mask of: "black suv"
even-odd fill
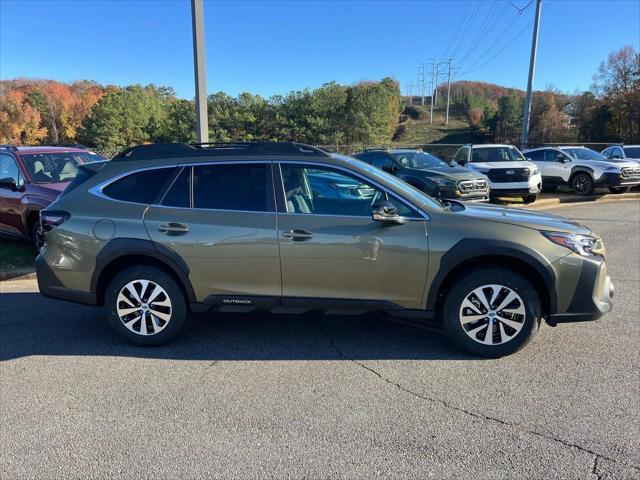
[[[437,198],[484,202],[489,200],[489,186],[485,176],[466,168],[454,166],[435,156],[421,150],[407,149],[393,149],[389,150],[369,150],[357,153],[352,156],[392,174],[433,197]]]

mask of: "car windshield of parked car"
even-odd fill
[[[572,157],[582,160],[608,160],[605,156],[593,150],[586,148],[563,148],[562,150],[569,153]]]
[[[623,149],[627,157],[636,159],[640,159],[640,147],[624,147]]]
[[[471,162],[475,163],[496,162],[525,161],[525,159],[516,148],[510,147],[488,147],[486,148],[473,148]]]
[[[404,167],[419,169],[449,167],[449,164],[437,157],[428,153],[419,151],[413,151],[411,152],[392,152],[391,154],[398,163]]]
[[[103,160],[103,158],[96,154],[86,154],[83,152],[63,152],[59,153],[45,153],[22,155],[22,159],[29,175],[33,183],[53,183],[68,182],[74,179],[77,173],[77,168],[78,164],[92,161]]]

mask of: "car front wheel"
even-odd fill
[[[446,295],[442,309],[444,326],[449,338],[462,349],[479,356],[496,358],[516,352],[527,344],[537,332],[541,319],[541,302],[533,285],[523,277],[510,269],[500,268],[485,268],[472,270],[458,279]]]
[[[188,317],[187,304],[184,294],[174,279],[162,270],[148,266],[127,268],[115,276],[110,282],[105,295],[105,316],[112,329],[132,342],[144,346],[153,346],[166,343],[178,336],[187,323]]]
[[[537,195],[527,195],[522,197],[524,203],[526,204],[530,204],[536,201],[537,199]]]
[[[574,192],[575,193],[582,196],[587,196],[593,194],[595,187],[593,179],[589,174],[585,172],[581,172],[576,174],[571,181],[571,187]]]

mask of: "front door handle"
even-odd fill
[[[314,236],[312,233],[306,230],[296,229],[283,232],[282,235],[284,237],[293,239],[294,241],[298,240],[298,241],[310,239]]]
[[[174,222],[168,222],[170,223],[159,225],[157,229],[161,232],[169,234],[183,234],[189,232],[189,227],[185,224]]]

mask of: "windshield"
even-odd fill
[[[623,149],[625,153],[626,156],[631,158],[640,159],[640,147],[624,147]]]
[[[519,151],[514,147],[506,146],[504,147],[489,147],[483,148],[481,147],[472,149],[472,155],[471,162],[475,163],[494,162],[526,161],[525,159]]]
[[[52,153],[29,154],[21,156],[29,175],[34,183],[53,183],[68,182],[74,179],[77,174],[77,165],[100,160],[104,160],[101,156],[90,152],[58,152]]]
[[[411,151],[407,152],[392,152],[391,154],[401,166],[410,168],[423,169],[445,167],[451,167],[446,162],[435,156],[425,152],[419,151]]]
[[[608,160],[602,154],[588,148],[562,148],[563,151],[568,152],[572,156],[578,159],[585,160]]]

